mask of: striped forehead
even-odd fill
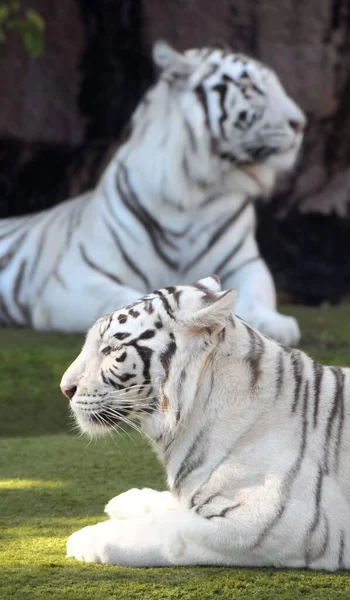
[[[101,338],[111,336],[115,336],[126,331],[134,335],[146,328],[152,327],[156,329],[160,329],[162,325],[160,315],[161,309],[168,305],[170,296],[174,294],[164,292],[162,295],[152,294],[130,305],[112,313],[100,321],[99,326],[99,333]],[[170,311],[173,307],[172,302],[169,306]]]
[[[128,306],[114,312],[98,321],[99,328],[98,329],[101,339],[110,336],[114,336],[118,333],[128,331],[132,336],[147,328],[153,327],[156,330],[161,329],[163,325],[162,317],[168,316],[173,320],[177,309],[181,307],[183,295],[184,293],[187,299],[189,293],[206,297],[211,294],[210,290],[206,289],[198,283],[190,286],[182,286],[163,288],[143,298]]]
[[[264,82],[269,72],[267,68],[257,61],[241,54],[236,54],[220,50],[216,50],[208,51],[208,49],[198,50],[200,51],[191,50],[186,53],[192,58],[199,60],[199,70],[203,72],[203,79],[209,82],[213,79],[219,78],[226,75],[236,82],[241,82],[244,77],[261,86],[263,90],[265,89]],[[212,71],[208,78],[208,72]]]

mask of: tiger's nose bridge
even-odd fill
[[[306,129],[307,123],[307,118],[305,114],[302,110],[294,101],[290,99],[290,104],[286,112],[286,116],[289,122],[295,130],[302,131]]]

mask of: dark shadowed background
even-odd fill
[[[0,217],[27,213],[47,207],[93,187],[120,139],[123,128],[144,91],[155,78],[150,56],[152,42],[161,36],[181,50],[193,46],[223,44],[261,59],[276,70],[287,90],[306,112],[309,124],[302,154],[294,175],[280,185],[272,202],[259,207],[258,237],[262,251],[273,271],[280,291],[287,293],[292,300],[305,303],[337,302],[350,292],[350,0],[219,0],[67,0],[22,0],[22,7],[36,8],[46,22],[44,53],[38,58],[29,57],[16,33],[12,32],[0,46]]]

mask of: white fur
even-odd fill
[[[303,126],[305,118],[297,106],[286,94],[274,73],[253,59],[220,51],[194,50],[181,54],[160,42],[154,49],[155,62],[164,69],[158,83],[147,93],[133,116],[131,138],[117,151],[94,191],[39,214],[0,221],[0,324],[30,325],[41,330],[85,331],[99,316],[135,300],[141,295],[161,286],[175,283],[196,281],[207,272],[220,272],[225,287],[238,287],[239,293],[238,314],[266,333],[287,344],[297,344],[300,331],[295,319],[277,314],[274,284],[265,263],[261,258],[256,244],[254,207],[247,199],[269,194],[279,173],[290,169],[294,164],[302,139],[302,133],[294,131],[289,123],[296,122]],[[258,145],[275,148],[271,155],[258,159],[252,157]],[[220,104],[220,86],[225,84],[225,76],[232,79],[225,93],[225,119]],[[209,125],[198,92],[199,86],[207,100]],[[248,126],[237,126],[239,114],[252,123]],[[207,252],[208,244],[220,229],[224,230]],[[253,83],[261,92],[253,92]],[[136,265],[136,270],[130,267],[130,260]]]
[[[303,567],[332,570],[350,567],[350,506],[349,447],[350,433],[347,400],[350,394],[350,370],[317,365],[303,352],[283,348],[232,315],[235,292],[220,292],[217,279],[206,278],[196,287],[182,286],[150,296],[97,322],[89,333],[81,354],[63,376],[62,387],[76,390],[70,404],[83,431],[98,435],[111,428],[103,425],[103,415],[114,415],[128,405],[130,418],[138,419],[144,432],[154,440],[154,447],[165,467],[170,492],[133,489],[111,500],[105,508],[110,520],[83,529],[69,536],[67,554],[80,560],[131,566],[224,565]],[[141,345],[151,351],[149,377],[145,383],[143,358],[133,365]],[[134,377],[117,392],[114,384],[133,369]],[[93,414],[102,416],[94,423],[90,420]],[[120,324],[121,314],[127,317],[126,323]],[[160,318],[162,326],[156,330],[155,324]],[[102,375],[111,377],[110,384]]]

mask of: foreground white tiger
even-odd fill
[[[132,566],[225,565],[307,567],[318,569],[350,568],[350,426],[349,421],[350,369],[322,366],[300,351],[286,348],[261,334],[233,315],[235,291],[221,292],[217,278],[211,276],[194,285],[162,289],[132,305],[99,320],[91,329],[81,353],[63,376],[61,389],[71,400],[71,406],[82,431],[99,436],[123,420],[138,419],[144,432],[154,440],[154,447],[166,470],[170,492],[131,490],[111,500],[105,510],[112,519],[76,532],[68,539],[68,555],[81,560]]]
[[[209,271],[219,272],[225,286],[239,288],[238,314],[261,330],[285,343],[296,344],[300,338],[296,320],[277,314],[274,285],[270,273],[260,256],[254,236],[255,220],[252,197],[269,193],[278,173],[290,169],[294,163],[302,140],[305,118],[297,106],[286,94],[274,73],[258,62],[240,55],[211,49],[191,50],[182,55],[160,42],[154,50],[156,63],[163,68],[159,81],[141,102],[132,119],[130,138],[117,152],[93,192],[42,213],[0,222],[0,324],[30,325],[38,329],[85,331],[102,314],[129,303],[158,287],[197,280]]]

